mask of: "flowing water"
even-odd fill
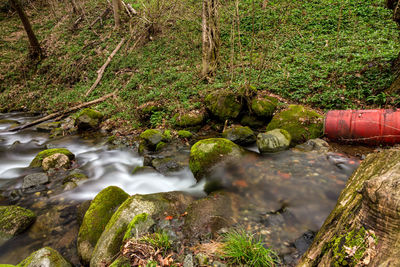
[[[38,217],[34,225],[25,232],[0,247],[0,263],[16,264],[35,250],[45,246],[50,246],[56,249],[67,259],[75,265],[79,264],[76,251],[76,238],[82,216],[80,209],[100,191],[110,185],[117,185],[130,194],[142,194],[172,191],[184,191],[197,195],[202,195],[202,184],[197,184],[188,167],[189,147],[182,145],[171,145],[168,153],[183,162],[183,168],[178,171],[165,174],[154,171],[132,174],[135,167],[142,166],[144,160],[133,148],[125,147],[116,149],[107,145],[107,138],[100,135],[94,136],[68,136],[50,140],[48,133],[38,132],[34,127],[17,132],[9,131],[10,127],[33,120],[34,116],[18,113],[0,114],[0,205],[16,204],[32,209]],[[240,214],[237,221],[238,225],[246,225],[248,230],[261,234],[266,242],[282,254],[288,254],[296,250],[303,252],[296,244],[304,232],[317,231],[334,206],[338,197],[348,178],[360,162],[332,153],[301,152],[296,150],[289,150],[281,153],[265,155],[255,154],[216,169],[209,179],[217,178],[221,179],[225,189],[236,193],[241,197]],[[57,172],[50,173],[50,183],[33,190],[22,190],[22,180],[27,174],[39,171],[27,168],[30,162],[40,150],[64,146],[77,156],[73,168],[86,174],[89,178],[74,189],[65,191],[59,178],[66,174]]]

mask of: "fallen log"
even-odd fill
[[[126,39],[127,38],[122,38],[120,42],[117,46],[109,56],[106,61],[101,68],[97,71],[98,75],[96,80],[94,83],[86,93],[85,96],[87,97],[94,89],[99,83],[101,80],[104,74],[104,72],[107,66],[108,66],[112,59],[122,46],[124,43]]]
[[[67,110],[57,112],[53,113],[34,121],[25,124],[11,129],[10,131],[18,131],[38,124],[43,122],[54,118],[61,119],[66,116],[70,113],[85,107],[87,107],[91,105],[99,103],[111,97],[116,95],[117,91],[117,90],[100,98],[87,102],[78,105],[67,109]]]

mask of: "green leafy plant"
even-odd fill
[[[146,235],[140,238],[140,241],[147,243],[153,246],[154,247],[164,251],[168,251],[171,247],[172,246],[172,242],[170,239],[169,235],[164,231],[160,231],[152,234]]]
[[[224,244],[223,249],[223,253],[222,257],[227,260],[231,265],[235,264],[252,266],[256,267],[258,266],[262,267],[274,266],[279,262],[279,258],[277,254],[272,250],[264,247],[264,245],[261,240],[257,238],[253,235],[248,233],[243,230],[232,230],[225,234],[223,241]]]

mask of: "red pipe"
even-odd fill
[[[377,109],[375,110],[338,110],[330,111],[326,114],[324,126],[324,133],[329,139],[339,141],[354,142],[374,145],[379,144],[391,144],[400,143],[400,111],[392,110]]]

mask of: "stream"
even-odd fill
[[[17,264],[35,250],[48,245],[57,250],[76,267],[80,265],[76,250],[76,238],[86,205],[104,188],[111,185],[119,186],[129,194],[143,194],[173,191],[183,191],[196,196],[204,196],[203,183],[197,183],[188,167],[190,147],[183,144],[170,144],[167,154],[177,159],[184,167],[179,170],[162,174],[156,170],[131,174],[135,168],[144,164],[144,158],[137,153],[135,149],[128,147],[114,147],[108,145],[106,136],[99,134],[92,136],[68,136],[51,139],[48,133],[40,132],[34,127],[17,132],[8,131],[13,126],[34,120],[35,116],[22,113],[0,114],[0,205],[19,205],[33,210],[37,216],[37,220],[28,230],[0,246],[0,263]],[[289,258],[301,255],[335,205],[336,201],[348,178],[359,165],[359,160],[334,153],[304,152],[294,149],[279,153],[262,155],[256,154],[222,166],[214,171],[210,178],[222,177],[226,190],[236,193],[241,197],[237,224],[261,236],[265,242],[279,253]],[[23,178],[27,175],[39,171],[27,167],[35,155],[43,149],[65,147],[75,154],[76,159],[72,169],[87,175],[89,179],[80,183],[76,189],[65,190],[61,180],[69,173],[55,172],[49,174],[50,183],[31,189],[22,189]],[[257,151],[254,146],[248,150]],[[166,156],[160,153],[159,157]]]

